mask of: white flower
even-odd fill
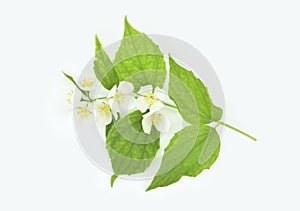
[[[76,112],[78,116],[82,119],[85,119],[89,117],[92,113],[90,110],[88,102],[87,104],[86,102],[84,106],[83,103],[79,103],[81,104],[76,108],[77,110],[77,112]]]
[[[91,77],[86,77],[82,79],[80,83],[83,89],[86,90],[90,90],[94,89],[96,84],[95,80]]]
[[[169,132],[171,133],[180,130],[182,120],[181,116],[176,108],[174,103],[163,90],[158,87],[156,87],[153,92],[153,87],[149,85],[141,87],[138,93],[140,95],[137,99],[136,105],[138,110],[144,112],[149,109],[149,112],[143,115],[142,126],[145,133],[150,134],[152,126],[153,126],[159,131],[164,133]]]
[[[94,104],[95,111],[96,115],[96,119],[97,123],[101,126],[105,126],[111,123],[112,119],[112,114],[110,105],[105,101],[96,101]]]
[[[174,133],[182,129],[182,119],[177,109],[171,107],[165,106],[163,106],[163,107],[156,111],[151,111],[143,115],[142,124],[143,129],[145,133],[150,134],[152,126],[153,126],[159,131],[163,133]]]
[[[146,110],[150,109],[150,113],[151,111],[152,113],[164,107],[164,104],[160,101],[163,101],[167,96],[164,92],[163,90],[158,87],[156,87],[154,91],[152,85],[142,86],[138,93],[139,96],[136,101],[136,105],[137,109],[144,113]]]
[[[134,95],[133,92],[134,88],[133,84],[125,81],[123,81],[119,83],[118,87],[115,85],[109,92],[108,97],[107,95],[109,105],[110,105],[113,115],[115,119],[118,119],[118,113],[119,113],[121,117],[122,117],[129,113],[129,109],[130,111],[133,106],[132,105],[135,101]]]
[[[95,78],[96,77],[92,76],[87,75],[80,80],[78,85],[84,90],[89,92],[89,96],[92,98],[94,98],[99,84]],[[82,98],[86,99],[88,98],[84,95],[82,95]]]

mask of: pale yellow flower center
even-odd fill
[[[158,101],[158,99],[154,93],[150,92],[148,92],[144,97],[144,99],[149,106],[151,106]]]
[[[94,81],[90,76],[89,78],[87,78],[83,79],[81,83],[83,87],[92,87],[93,86],[95,82]]]
[[[70,106],[72,103],[72,97],[74,92],[75,91],[71,90],[67,93],[66,100],[66,101]]]
[[[111,115],[111,110],[109,105],[105,103],[103,103],[98,106],[99,112],[102,117],[106,116],[107,117]]]
[[[162,118],[161,114],[155,114],[157,113],[151,115],[149,121],[150,119],[150,123],[155,126],[160,125],[158,124],[162,123]]]
[[[119,91],[117,90],[114,96],[114,99],[117,103],[121,104],[125,102],[126,97],[124,93],[125,92]]]
[[[89,117],[91,113],[90,112],[87,107],[79,107],[77,111],[77,113],[79,116],[79,117],[83,119]]]

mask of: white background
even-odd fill
[[[1,77],[0,82],[1,94],[0,117],[0,210],[96,210],[178,210],[188,209],[209,210],[299,210],[300,179],[299,164],[300,159],[299,116],[300,64],[299,60],[300,50],[300,8],[299,1],[286,0],[218,1],[164,1],[160,0],[144,1],[67,1],[54,0],[50,1],[0,1],[0,65]],[[174,185],[144,193],[147,182],[117,180],[112,190],[109,185],[109,176],[99,170],[85,157],[76,141],[70,114],[66,114],[59,96],[63,79],[61,69],[78,77],[86,62],[93,56],[94,48],[93,34],[98,33],[105,46],[121,38],[123,31],[123,19],[126,14],[135,27],[147,33],[163,34],[173,36],[188,42],[200,50],[207,58],[215,69],[223,86],[226,100],[227,112],[226,120],[256,136],[259,141],[255,143],[226,128],[222,138],[222,148],[219,158],[212,168],[196,178],[184,178]]]

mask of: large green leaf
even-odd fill
[[[220,142],[219,137],[215,129],[205,125],[199,126],[188,126],[174,135],[165,151],[160,168],[149,187],[148,186],[147,191],[158,187],[162,187],[167,186],[178,181],[183,176],[190,176],[194,177],[201,173],[204,169],[208,169],[214,162],[217,158],[219,153],[220,146]],[[199,163],[199,158],[201,154],[205,154],[207,149],[207,143],[211,142],[217,143],[217,146],[214,150],[212,154],[209,151],[209,156],[204,163]]]
[[[97,78],[105,88],[110,90],[114,85],[118,84],[119,80],[118,76],[112,62],[111,61],[109,57],[103,48],[97,35],[95,37],[95,46],[96,44],[95,51],[94,68],[94,72]]]
[[[166,65],[164,59],[164,57],[159,48],[146,34],[140,32],[132,27],[125,16],[125,24],[124,35],[119,48],[116,54],[114,62],[114,67],[119,77],[120,81],[125,80],[133,83],[136,91],[142,86],[151,84],[155,87],[157,86],[161,87],[164,85],[166,77]]]
[[[188,122],[193,125],[206,124],[221,119],[223,110],[213,105],[206,86],[202,82],[200,79],[196,78],[194,74],[190,71],[177,64],[173,58],[169,57],[170,70],[169,93],[170,97],[174,100],[184,120]]]
[[[141,123],[143,114],[139,111],[135,111],[121,119],[116,122],[111,128],[108,132],[106,143],[109,155],[111,159],[112,165],[115,175],[127,174],[129,175],[144,172],[148,168],[156,154],[159,147],[159,140],[160,134],[153,126],[151,134],[144,134]]]

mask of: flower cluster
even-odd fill
[[[134,86],[130,83],[125,81],[121,81],[118,86],[116,85],[103,96],[103,93],[97,95],[97,98],[102,100],[95,101],[94,106],[96,114],[97,123],[101,126],[107,125],[111,123],[113,119],[117,120],[118,118],[123,117],[134,110],[138,110],[144,113],[142,123],[142,125],[144,132],[150,134],[153,125],[157,130],[161,132],[165,132],[169,131],[171,123],[170,121],[176,113],[174,103],[170,100],[168,96],[163,90],[158,87],[153,89],[152,85],[143,86],[137,93],[134,93]]]
[[[165,92],[165,91],[158,87],[154,87],[151,85],[142,86],[135,94],[133,84],[126,81],[121,81],[118,85],[114,85],[110,90],[105,89],[102,85],[95,94],[96,86],[95,80],[91,77],[85,78],[80,82],[79,86],[72,77],[64,73],[67,78],[71,80],[76,87],[82,92],[82,96],[79,105],[76,107],[78,116],[83,119],[88,118],[93,114],[92,109],[93,108],[97,124],[102,127],[110,124],[111,122],[119,119],[134,111],[138,110],[143,113],[142,126],[144,132],[150,135],[152,127],[154,127],[161,132],[170,132],[172,133],[178,131],[182,125],[178,124],[182,119],[174,103]],[[67,93],[66,100],[67,104],[72,104],[72,98],[75,90],[72,90]],[[94,96],[91,97],[92,92]]]

